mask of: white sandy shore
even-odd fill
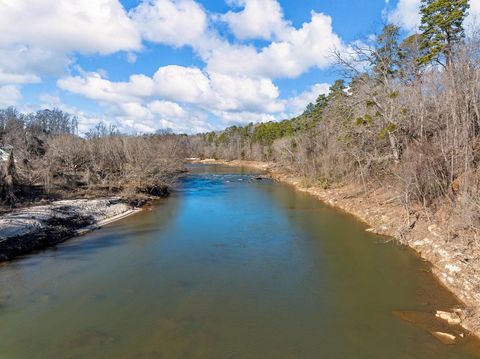
[[[115,222],[130,216],[141,211],[141,209],[139,208],[133,208],[117,215],[105,219],[100,221],[95,224],[85,227],[77,231],[77,234],[80,235],[87,233],[94,230],[102,228],[104,226]]]
[[[66,220],[80,216],[92,218],[94,222],[91,226],[85,227],[77,232],[81,234],[95,229],[123,218],[137,212],[138,210],[123,202],[118,198],[103,198],[101,199],[84,199],[57,201],[47,205],[35,206],[20,209],[0,216],[0,242],[9,238],[32,235],[46,228],[50,220],[58,218]]]

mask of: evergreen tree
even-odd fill
[[[420,46],[420,50],[427,53],[419,59],[419,63],[423,65],[436,61],[443,65],[442,59],[448,68],[452,63],[454,47],[465,35],[463,25],[464,19],[466,18],[469,7],[469,0],[422,0],[421,10],[422,22],[420,29],[422,32],[423,40]]]
[[[336,80],[329,90],[329,94],[327,98],[328,102],[342,97],[345,96],[345,92],[346,88],[345,81],[342,79],[338,79],[340,80]]]
[[[399,75],[402,80],[407,83],[411,83],[419,79],[421,75],[421,67],[419,63],[418,59],[426,55],[426,51],[420,51],[420,45],[423,40],[423,36],[420,34],[413,34],[402,41],[400,45],[401,57],[400,69],[399,70],[400,74]]]
[[[311,103],[308,104],[305,111],[304,110],[303,116],[311,116],[317,113],[320,113],[327,107],[329,99],[328,98],[325,94],[320,94],[317,98],[315,104]]]
[[[398,72],[401,60],[401,51],[399,45],[399,27],[395,25],[390,24],[385,26],[382,33],[378,37],[375,52],[374,51],[373,68],[376,77],[393,76]]]
[[[321,110],[322,110],[327,107],[328,103],[328,97],[324,94],[320,94],[322,95],[319,95],[316,101],[316,103],[315,107]]]
[[[313,114],[315,110],[315,105],[313,103],[309,103],[306,108],[306,109],[303,114],[305,116],[309,116]]]

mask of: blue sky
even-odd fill
[[[95,0],[87,1],[65,0],[0,0],[0,107],[14,105],[22,111],[33,111],[48,107],[57,107],[79,116],[81,133],[86,131],[100,121],[116,125],[121,131],[131,133],[147,133],[166,128],[189,133],[219,129],[232,125],[283,119],[298,114],[339,76],[335,71],[331,54],[333,48],[345,52],[353,41],[368,41],[369,36],[380,31],[386,20],[400,24],[406,34],[418,26],[418,0],[160,0]],[[472,11],[480,13],[480,0],[473,0]]]

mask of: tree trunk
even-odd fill
[[[0,176],[0,200],[8,205],[14,205],[17,199],[15,195],[16,175],[16,171],[14,159],[13,152],[10,155],[9,160],[3,163],[1,167]]]
[[[395,164],[398,164],[400,161],[400,154],[398,144],[398,142],[394,134],[390,132],[388,134],[393,157],[394,159]]]

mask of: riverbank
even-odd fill
[[[108,224],[126,217],[141,210],[124,199],[114,197],[97,199],[81,199],[57,201],[44,205],[33,206],[15,210],[0,216],[0,262],[12,259],[31,252],[53,246],[75,236],[87,233]]]
[[[325,206],[314,197],[295,191],[287,185],[268,180],[268,176],[260,171],[213,165],[193,165],[170,198],[153,202],[141,212],[115,225],[2,266],[0,281],[2,356],[8,358],[36,358],[40,352],[44,358],[84,357],[133,358],[223,358],[233,353],[240,358],[367,358],[478,359],[480,351],[475,338],[470,336],[452,346],[446,346],[429,333],[430,328],[407,322],[412,312],[431,314],[438,308],[452,308],[459,302],[428,273],[429,266],[407,249],[385,243],[381,238],[364,231],[365,227],[359,222]],[[434,332],[450,332],[450,327],[439,327]],[[135,325],[125,325],[135,318]],[[58,333],[52,341],[51,333]]]
[[[323,188],[319,186],[310,185],[303,179],[290,174],[272,163],[244,161],[237,160],[227,161],[206,159],[193,161],[199,163],[248,167],[267,172],[272,179],[292,185],[295,189],[314,195],[325,203],[354,216],[368,225],[367,231],[395,238],[399,242],[412,248],[425,260],[431,263],[434,275],[465,305],[461,308],[450,308],[452,313],[446,314],[440,312],[439,316],[453,324],[459,324],[468,331],[480,338],[480,249],[476,242],[475,234],[467,230],[451,232],[449,220],[451,213],[440,211],[434,214],[428,214],[419,209],[411,209],[407,216],[405,208],[400,204],[393,188],[386,186],[376,187],[367,193],[354,184],[348,184],[331,188]]]

